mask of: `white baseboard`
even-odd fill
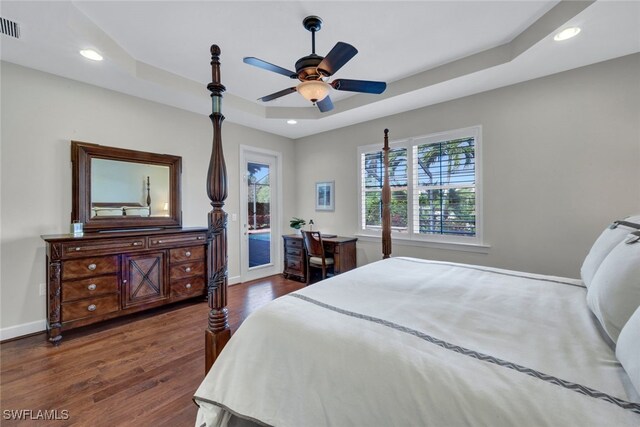
[[[4,328],[0,328],[0,341],[6,340],[39,332],[46,331],[46,319],[41,320],[8,327]]]
[[[228,278],[228,285],[233,285],[241,283],[241,276],[234,276]]]

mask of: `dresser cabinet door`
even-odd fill
[[[141,305],[153,302],[167,298],[165,287],[165,256],[164,252],[157,252],[138,255],[124,255],[123,260],[122,306],[126,308],[137,305]]]

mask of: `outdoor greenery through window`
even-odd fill
[[[412,238],[447,241],[478,241],[479,208],[478,167],[480,128],[475,127],[440,134],[414,138],[393,143],[389,152],[389,179],[391,190],[391,222],[392,232]],[[360,147],[361,202],[361,229],[375,232],[381,230],[382,220],[382,187],[384,174],[382,150],[378,147]]]
[[[381,229],[382,223],[382,188],[384,173],[382,151],[362,153],[363,168],[364,172],[363,181],[364,216],[366,228],[373,229]],[[389,150],[389,179],[391,190],[391,201],[390,205],[392,230],[406,232],[408,227],[407,182],[407,148],[398,148]]]

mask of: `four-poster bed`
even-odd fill
[[[212,81],[207,87],[211,93],[212,103],[212,113],[210,117],[213,127],[213,144],[207,178],[207,193],[213,208],[208,217],[208,251],[207,270],[209,275],[207,284],[208,292],[209,318],[205,344],[205,373],[207,373],[231,336],[228,321],[228,311],[226,304],[228,282],[227,259],[227,215],[223,209],[227,194],[227,175],[222,143],[221,129],[224,118],[222,111],[222,95],[226,89],[221,83],[220,60],[220,48],[216,44],[210,47],[212,74]],[[382,194],[383,209],[382,216],[382,246],[383,258],[389,258],[392,250],[391,237],[389,167],[389,145],[388,136],[389,130],[385,128],[383,150],[384,176]]]
[[[216,357],[216,363],[196,392],[193,400],[200,406],[196,426],[259,425],[287,426],[360,425],[565,425],[638,425],[640,414],[640,380],[628,376],[584,301],[588,291],[583,281],[486,267],[408,258],[390,258],[391,248],[389,210],[390,194],[388,174],[388,130],[384,130],[383,239],[383,259],[334,277],[275,300],[248,317],[229,342],[226,305],[226,217],[221,208],[227,191],[220,137],[221,116],[216,100],[224,89],[219,80],[219,48],[212,47],[213,84],[209,85],[214,101],[214,151],[210,165],[209,194],[214,208],[209,217],[210,251],[209,305],[211,309],[207,339],[207,371]],[[640,244],[615,247],[626,258],[640,256]],[[593,286],[606,279],[595,275]]]

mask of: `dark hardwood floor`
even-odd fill
[[[207,322],[207,305],[205,301],[195,301],[164,308],[65,333],[60,347],[53,347],[42,334],[0,344],[0,425],[7,426],[194,426],[197,409],[191,398],[204,376],[204,332]],[[229,320],[233,332],[251,312],[275,298],[303,287],[301,283],[285,279],[279,275],[230,287],[228,296]],[[68,420],[15,421],[6,419],[9,410],[30,410],[35,418],[40,410],[56,410],[60,419],[68,410]]]

